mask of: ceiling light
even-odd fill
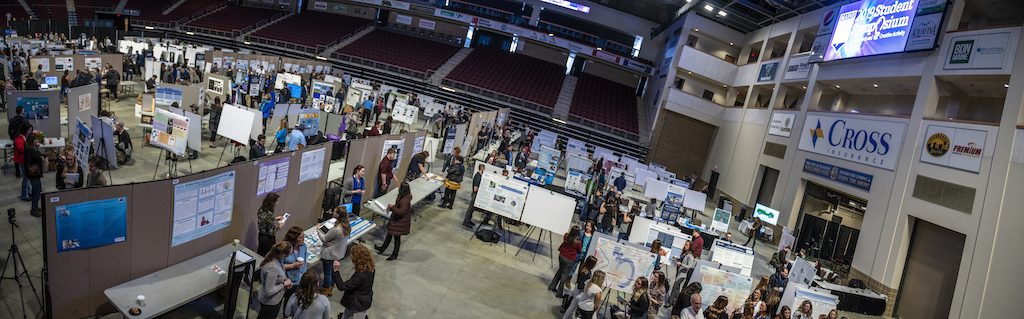
[[[688,71],[688,75],[692,75],[692,72],[690,71]]]
[[[447,91],[451,92],[455,92],[457,91],[453,89],[445,86],[442,86],[441,89]]]
[[[878,88],[880,86],[877,84],[873,84],[874,89],[875,88]]]
[[[148,30],[153,30],[154,28],[150,26],[145,26],[144,28]]]
[[[548,35],[549,37],[553,37],[555,35],[553,33],[549,33]]]
[[[729,45],[732,46],[735,44],[732,42],[730,42]]]
[[[835,86],[838,90],[840,87],[840,85],[835,85]]]
[[[709,11],[713,11],[714,9],[714,7],[709,4],[706,4],[704,7],[705,10]]]
[[[326,61],[327,59],[327,58],[320,56],[315,56],[316,59],[322,60]]]
[[[726,88],[728,86],[724,84],[723,83],[723,88]]]
[[[718,14],[718,16],[724,17],[728,14],[725,11],[719,10],[717,14]]]
[[[251,43],[248,41],[247,41],[242,42],[246,45],[250,45]]]
[[[808,88],[806,86],[802,86],[802,89],[805,90]]]
[[[566,124],[566,121],[565,121],[561,119],[556,118],[552,118],[553,121],[561,124]]]
[[[694,32],[699,32],[699,28],[694,28]]]
[[[858,113],[860,112],[855,109],[851,109],[851,111],[849,112],[854,113]]]
[[[187,35],[194,35],[194,33],[192,32],[186,32]]]
[[[1005,89],[1006,88],[1009,88],[1009,84],[1008,83],[1003,85]]]
[[[692,2],[692,0],[685,0],[686,3],[688,3]]]
[[[600,51],[604,50],[603,49],[599,47],[597,48],[595,49],[599,51]]]

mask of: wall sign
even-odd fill
[[[771,62],[761,63],[758,78],[758,82],[769,82],[774,81],[777,73],[780,62],[776,60],[775,62]]]
[[[773,112],[771,120],[769,125],[768,134],[785,137],[790,137],[791,135],[793,125],[795,121],[795,114],[793,113]]]
[[[1004,67],[1004,61],[1006,56],[1007,46],[1010,41],[1011,32],[995,32],[990,33],[955,36],[951,37],[948,55],[945,60],[944,69],[1000,69]]]
[[[873,179],[872,175],[841,167],[817,161],[806,159],[803,169],[804,172],[822,177],[843,184],[869,192],[870,192],[871,186]]]
[[[891,170],[895,170],[906,127],[906,123],[887,120],[880,118],[863,117],[851,118],[814,114],[808,114],[805,120],[804,130],[799,143],[799,149],[806,151],[846,160],[862,164]]]
[[[788,62],[783,78],[785,80],[800,79],[804,79],[808,77],[810,69],[810,61],[809,63],[810,53],[791,56]]]
[[[982,159],[986,152],[985,144],[987,135],[986,131],[932,124],[928,126],[920,160],[924,162],[957,169],[978,173],[980,170]]]

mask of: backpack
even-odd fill
[[[495,232],[491,226],[482,226],[476,231],[475,235],[478,239],[484,242],[491,243],[498,243],[500,240],[500,236]]]

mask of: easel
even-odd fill
[[[614,292],[616,293],[615,297],[617,298],[625,296],[625,293],[617,290],[613,290],[610,286],[603,287],[603,295],[608,297],[603,298],[601,305],[595,308],[595,312],[594,314],[595,318],[603,318],[602,313],[606,313],[610,311],[610,307],[611,293]],[[608,314],[613,317],[615,314]]]
[[[502,237],[503,251],[507,253],[507,244],[510,240],[507,229],[504,226],[504,216],[499,215],[488,212],[486,214],[491,214],[495,224],[493,231],[497,232],[500,230],[502,234],[501,237]],[[483,221],[479,224],[477,224],[470,236],[469,241],[472,241],[476,237],[475,235],[483,225]]]
[[[228,147],[231,146],[233,147],[232,143],[230,142],[231,140],[229,139],[229,142],[224,145],[222,149],[222,152],[218,160],[217,167],[220,167],[220,165],[222,162],[223,157]],[[214,142],[215,145],[216,141],[216,139]],[[237,151],[235,154],[237,155]]]
[[[248,284],[248,299],[247,305],[251,303],[253,296],[252,292],[253,280],[252,276],[255,272],[255,257],[246,262],[241,264],[236,264],[236,256],[239,251],[237,250],[238,240],[235,240],[235,249],[230,256],[229,265],[229,275],[227,284],[228,296],[223,309],[223,319],[233,319],[237,303],[238,291],[238,286],[244,282]],[[246,318],[249,318],[249,311],[246,311]]]
[[[516,257],[528,241],[533,233],[539,229],[536,245],[534,246],[539,246],[545,232],[550,236],[548,236],[549,240],[548,242],[549,250],[549,261],[552,267],[553,265],[553,249],[552,251],[553,241],[551,232],[539,228],[531,225],[520,244],[519,243],[519,248],[516,253]],[[533,252],[533,261],[535,261],[537,253],[535,249]]]
[[[164,156],[165,152],[168,156],[172,155],[170,152],[162,148],[160,154],[158,155],[158,159],[155,166],[153,179],[156,180],[158,172],[160,161],[166,161],[168,179],[169,178],[177,177],[177,163],[173,157],[165,160]],[[190,157],[186,157],[189,164],[189,174],[192,174],[192,161]],[[218,164],[219,167],[219,161]]]
[[[102,153],[106,156],[102,156],[109,162],[111,160],[107,157],[111,154],[106,154],[106,140],[102,137],[106,135],[104,135],[102,129],[101,127],[100,137],[98,139],[98,145],[96,153]],[[111,170],[107,167],[106,171],[108,174],[108,185],[113,185],[113,182]],[[117,160],[116,155],[116,151],[115,149],[114,159],[115,163]],[[81,175],[79,178],[82,179]],[[104,126],[106,125],[101,125]]]

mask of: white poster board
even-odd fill
[[[424,150],[429,152],[430,156],[429,156],[424,160],[428,163],[434,163],[435,159],[439,153],[439,149],[441,146],[442,140],[439,138],[428,137],[425,138],[424,145]]]
[[[640,187],[644,187],[650,179],[658,180],[657,179],[658,176],[656,172],[651,171],[644,168],[636,168],[635,171],[634,185],[636,185]]]
[[[816,274],[814,265],[802,258],[798,257],[792,264],[788,277],[788,283],[796,283],[809,286],[813,281]]]
[[[520,220],[522,215],[526,198],[529,188],[529,184],[515,179],[485,172],[482,175],[482,181],[474,205],[475,207],[515,220]]]
[[[587,255],[596,257],[597,263],[593,270],[601,270],[606,274],[605,287],[626,293],[631,293],[636,278],[643,276],[649,278],[654,270],[656,255],[643,249],[617,242],[613,237],[595,232]]]
[[[827,315],[831,310],[835,309],[838,302],[838,297],[831,294],[828,290],[809,287],[801,284],[792,283],[787,285],[783,293],[778,312],[781,311],[781,306],[785,305],[789,306],[795,319],[798,307],[806,300],[811,302],[812,306],[812,314],[811,318],[817,318],[822,315]]]
[[[221,121],[218,127],[217,134],[221,136],[242,144],[247,145],[252,131],[254,130],[253,123],[256,121],[254,113],[237,106],[229,104],[224,104],[222,111],[222,119],[231,119],[226,121]]]
[[[649,226],[645,244],[650,245],[656,239],[661,241],[662,257],[660,262],[667,264],[673,260],[679,259],[682,254],[685,242],[692,240],[692,236],[681,232],[678,228],[660,223],[651,223]],[[634,231],[636,230],[634,224]]]
[[[202,131],[199,127],[202,124],[194,124],[198,127],[188,130],[187,147],[193,150],[198,151],[202,150]],[[202,123],[200,115],[189,112],[184,112],[184,116],[189,119],[189,123]]]
[[[311,180],[315,180],[321,177],[323,170],[324,159],[326,151],[326,147],[303,152],[301,156],[301,160],[299,178],[299,183]]]
[[[742,309],[743,302],[732,302],[735,301],[742,301],[747,299],[753,287],[753,280],[748,276],[706,266],[699,266],[700,271],[692,273],[694,278],[691,282],[700,282],[702,286],[702,290],[700,296],[706,305],[710,306],[718,296],[726,296],[730,300],[725,313],[731,313],[738,308]]]
[[[207,235],[228,226],[231,223],[235,185],[235,171],[230,171],[203,179],[175,184],[173,194],[173,210],[172,235],[171,246],[176,246]]]
[[[716,239],[711,250],[711,261],[719,263],[723,265],[735,267],[740,269],[740,273],[745,276],[750,276],[754,259],[754,254],[753,250],[747,247],[730,243],[726,241]]]
[[[150,139],[150,143],[158,147],[163,148],[179,156],[184,155],[190,127],[189,119],[182,115],[176,114],[164,109],[157,109],[155,110]]]
[[[648,198],[652,198],[662,200],[666,197],[669,189],[670,183],[657,180],[648,180],[645,185],[644,196]]]
[[[411,125],[415,122],[419,110],[417,107],[403,103],[395,103],[394,107],[392,111],[391,115],[394,119],[399,122]]]
[[[555,234],[562,234],[566,233],[571,225],[577,203],[574,198],[557,193],[539,186],[529,185],[529,189],[522,216],[521,222],[549,231]]]
[[[705,208],[705,204],[708,196],[704,193],[687,189],[684,198],[683,207],[703,212]]]
[[[729,226],[731,219],[732,213],[726,210],[716,208],[711,222],[710,229],[718,232],[725,233],[729,231]]]

